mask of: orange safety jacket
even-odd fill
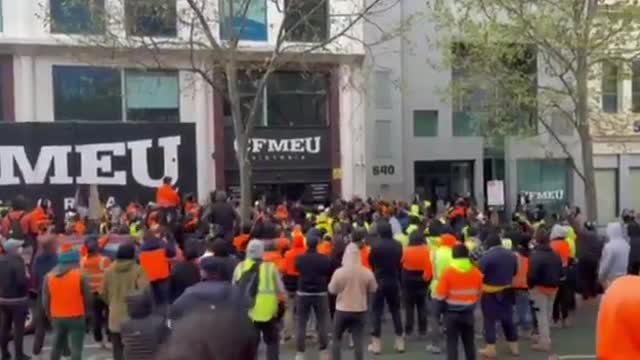
[[[237,253],[242,253],[246,252],[247,246],[250,239],[250,235],[248,234],[240,234],[233,239],[233,245]]]
[[[563,239],[557,239],[551,241],[551,247],[554,252],[560,256],[562,261],[563,267],[567,267],[571,256],[571,251],[569,243]]]
[[[284,274],[290,276],[295,277],[299,276],[299,272],[296,267],[295,263],[298,257],[306,253],[306,247],[304,243],[304,238],[300,235],[294,237],[292,243],[292,248],[285,253],[284,260],[284,267],[285,269]]]
[[[640,358],[640,334],[637,330],[640,325],[640,283],[640,276],[628,275],[616,279],[607,289],[601,300],[598,314],[596,338],[596,354],[598,360],[627,360]]]
[[[413,273],[414,272],[419,272],[422,278],[427,282],[432,279],[432,266],[430,252],[429,248],[425,245],[416,245],[414,246],[409,246],[404,249],[401,263],[404,271]]]
[[[280,273],[284,273],[286,269],[285,268],[285,263],[283,258],[280,252],[276,250],[277,251],[270,251],[264,252],[263,257],[263,261],[265,262],[269,262],[273,263],[280,272]]]
[[[323,255],[330,256],[332,253],[332,243],[329,241],[324,240],[318,244],[316,248],[318,253]]]
[[[85,305],[82,287],[82,274],[80,269],[74,269],[59,277],[51,273],[48,278],[48,286],[50,297],[50,313],[53,318],[73,318],[85,316]]]
[[[200,221],[200,217],[201,209],[198,204],[193,205],[189,206],[185,206],[185,213],[190,215],[191,216],[190,220],[186,223],[184,225],[184,230],[188,232],[192,232],[194,231],[198,228]]]
[[[102,293],[105,272],[111,263],[110,259],[104,256],[96,254],[91,256],[84,257],[81,262],[81,269],[84,274],[89,278],[89,283],[92,293]]]
[[[444,272],[441,278],[439,279],[434,298],[438,300],[442,300],[446,301],[447,305],[453,308],[468,309],[472,308],[480,299],[482,293],[483,279],[483,275],[476,267],[472,266],[469,271],[462,271],[453,266],[449,266]]]
[[[513,277],[512,287],[516,289],[524,289],[524,290],[528,289],[527,279],[529,266],[529,259],[526,257],[518,253],[516,253],[518,268],[517,272],[514,278]]]
[[[176,207],[180,206],[180,197],[175,189],[170,185],[165,184],[160,186],[157,190],[156,195],[156,202],[158,206],[163,208]]]
[[[152,282],[169,278],[170,274],[170,264],[166,254],[166,248],[160,248],[155,250],[145,251],[140,252],[139,259],[140,265],[145,271],[150,282]]]
[[[369,260],[370,253],[371,249],[370,246],[366,245],[360,249],[360,252],[361,262],[364,267],[370,270],[371,270],[371,266]]]

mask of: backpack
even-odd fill
[[[262,261],[256,261],[251,267],[241,275],[240,279],[236,282],[233,296],[237,299],[233,302],[239,305],[247,304],[249,308],[253,308],[258,291],[259,281],[259,271]]]
[[[10,223],[9,234],[8,232],[9,238],[11,238],[17,240],[25,240],[25,234],[22,228],[21,223],[22,220],[25,215],[23,212],[17,219],[14,218],[9,215],[8,214],[8,218]]]

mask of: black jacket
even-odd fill
[[[629,264],[640,262],[640,224],[634,221],[629,224],[627,229],[629,238],[630,251],[629,256]]]
[[[4,254],[0,256],[0,305],[10,305],[14,304],[21,305],[26,305],[28,298],[28,281],[26,275],[26,269],[25,264],[21,256],[17,254]]]
[[[379,284],[383,285],[388,284],[398,283],[400,279],[401,269],[401,263],[403,252],[402,245],[397,241],[392,238],[390,225],[384,221],[377,224],[380,240],[373,244],[369,257],[369,262]]]
[[[152,301],[149,294],[145,293],[136,293],[127,298],[128,311],[130,319],[122,325],[121,331],[122,341],[124,345],[124,359],[149,360],[154,359],[157,352],[161,345],[167,338],[169,334],[169,329],[167,328],[165,318],[157,314],[152,314]]]
[[[179,297],[189,287],[199,282],[201,278],[199,267],[193,262],[182,262],[175,265],[172,270],[171,279],[171,298],[172,302]]]
[[[531,289],[536,286],[551,287],[558,287],[563,276],[563,267],[561,258],[553,251],[549,245],[537,245],[533,252],[531,254],[529,261],[529,270],[527,275],[528,281],[528,285]]]
[[[327,292],[328,283],[332,274],[332,263],[330,258],[324,255],[317,253],[315,247],[310,247],[306,254],[299,256],[296,260],[296,268],[300,274],[298,278],[298,293],[322,293]]]
[[[600,238],[598,234],[594,231],[583,230],[577,233],[576,246],[576,256],[579,261],[588,261],[594,263],[598,263],[600,259],[604,243]]]
[[[240,298],[232,284],[225,281],[202,281],[187,289],[170,307],[170,316],[172,320],[183,318],[189,314],[197,311],[201,311],[205,308],[211,309],[216,307],[234,305],[248,308],[248,304],[231,304],[235,301]]]

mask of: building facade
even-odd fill
[[[474,105],[451,101],[447,91],[458,73],[445,64],[442,53],[429,38],[437,37],[438,29],[430,22],[425,2],[401,1],[377,25],[366,29],[368,43],[374,43],[385,35],[376,28],[390,29],[412,16],[418,16],[420,25],[406,29],[402,36],[374,47],[367,57],[366,74],[369,83],[367,97],[367,191],[370,196],[411,199],[415,196],[431,200],[471,195],[482,208],[487,203],[487,183],[492,180],[502,180],[504,185],[505,211],[515,208],[519,193],[527,193],[534,202],[541,202],[556,210],[566,204],[574,204],[584,208],[584,186],[563,150],[542,126],[538,126],[535,135],[530,137],[506,138],[503,144],[489,146],[485,138],[475,135],[467,111]],[[634,95],[640,87],[640,65],[630,69],[634,76],[624,77],[622,67],[617,65],[592,81],[591,86],[601,91],[599,117],[621,117],[616,131],[604,131],[594,126],[594,157],[598,195],[599,222],[604,223],[616,217],[623,208],[640,208],[640,160],[638,128],[634,129],[634,118],[640,104],[640,97]],[[572,127],[555,114],[549,113],[548,122],[576,160],[580,161],[580,144]],[[537,82],[542,83],[552,81],[541,70],[537,70]]]
[[[6,200],[17,191],[59,193],[55,185],[65,185],[64,198],[73,197],[73,187],[94,182],[126,200],[149,201],[162,175],[171,175],[184,192],[195,192],[203,201],[214,188],[234,192],[239,182],[229,110],[223,96],[192,70],[192,57],[184,48],[161,48],[153,55],[147,50],[114,49],[107,44],[91,43],[92,35],[108,32],[126,37],[185,40],[189,38],[189,29],[174,17],[189,6],[184,0],[162,1],[175,15],[167,21],[157,21],[152,14],[130,10],[128,0],[106,0],[92,5],[109,14],[133,21],[124,25],[109,21],[96,26],[91,9],[79,5],[64,9],[64,0],[0,0],[0,126],[8,127],[0,143],[17,152],[4,157],[0,171],[0,199]],[[358,23],[329,45],[330,49],[273,73],[264,95],[265,99],[252,140],[256,196],[278,193],[276,201],[285,198],[323,202],[334,196],[365,195],[364,107],[351,106],[364,101],[362,93],[347,83],[361,75],[364,50],[355,39],[362,37],[362,25]],[[272,0],[255,1],[247,13],[248,27],[241,35],[240,48],[247,57],[268,54],[273,49],[277,31],[285,19]],[[324,40],[342,31],[341,25],[329,19],[345,11],[345,3],[335,0],[323,9],[315,24],[323,29]],[[218,25],[212,26],[219,41],[224,41],[229,26],[236,26],[233,9],[218,9],[219,0],[206,1],[209,12],[222,14]],[[92,154],[72,150],[92,145]],[[295,41],[312,42],[301,32]],[[134,175],[137,167],[146,167],[148,171]],[[155,57],[162,57],[162,66],[154,62]],[[131,188],[132,181],[141,186]]]

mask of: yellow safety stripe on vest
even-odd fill
[[[450,294],[453,295],[476,295],[480,294],[480,291],[476,289],[458,289],[454,290],[450,290]]]
[[[452,300],[448,299],[446,300],[447,304],[456,305],[471,305],[476,303],[476,301],[468,300]]]

